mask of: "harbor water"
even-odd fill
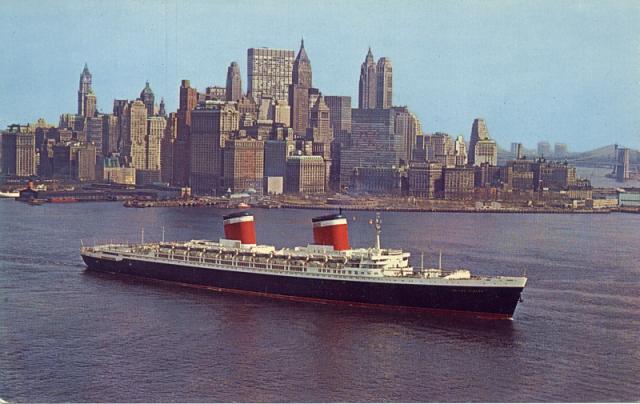
[[[442,250],[444,268],[465,268],[481,275],[526,275],[530,280],[512,321],[485,320],[448,315],[413,314],[284,301],[199,290],[171,284],[87,272],[79,255],[80,245],[111,241],[139,242],[143,227],[145,241],[166,240],[217,239],[223,235],[222,215],[230,212],[212,208],[126,208],[118,203],[91,203],[28,205],[10,200],[0,200],[0,399],[13,402],[286,401],[636,401],[640,399],[640,215],[622,213],[590,215],[423,213],[382,213],[382,246],[408,249],[413,255],[413,265],[420,266],[420,252],[425,252],[424,265],[436,266]],[[278,209],[254,211],[258,242],[280,246],[304,245],[312,241],[311,219],[322,211]],[[351,245],[368,246],[373,243],[372,212],[347,212]]]

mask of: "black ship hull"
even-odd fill
[[[89,270],[134,276],[178,283],[189,286],[209,288],[214,290],[265,296],[282,299],[328,303],[399,310],[450,312],[488,318],[505,319],[511,318],[520,299],[522,287],[430,285],[403,283],[391,283],[312,278],[234,271],[204,267],[198,267],[169,263],[161,263],[130,259],[114,260],[95,257],[83,254],[82,257]]]

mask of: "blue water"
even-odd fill
[[[640,215],[537,215],[426,213],[383,213],[382,245],[409,249],[416,258],[425,250],[425,261],[435,266],[439,249],[444,252],[444,267],[467,267],[475,273],[517,275],[526,273],[530,280],[513,321],[491,321],[456,317],[394,313],[239,296],[85,272],[78,251],[81,242],[139,240],[142,226],[147,240],[160,239],[163,225],[166,239],[219,238],[222,234],[221,215],[229,212],[211,208],[127,209],[116,203],[97,203],[32,206],[0,200],[0,399],[19,402],[104,401],[517,401],[636,401],[640,399]],[[311,242],[310,218],[320,212],[299,210],[255,210],[258,241],[281,246]],[[374,237],[369,224],[370,212],[349,213],[351,243],[356,246],[371,245]]]

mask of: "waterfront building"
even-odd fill
[[[226,83],[226,89],[225,93],[227,101],[233,101],[237,102],[241,99],[242,95],[242,88],[241,75],[239,67],[237,63],[233,61],[228,68],[227,72]]]
[[[249,48],[247,54],[247,60],[248,94],[257,104],[262,96],[271,96],[278,100],[288,100],[289,87],[292,83],[292,72],[295,53],[291,50],[264,48]]]
[[[424,162],[412,161],[408,173],[408,185],[409,195],[431,199],[438,197],[442,192],[443,188],[443,184],[442,180],[443,176],[443,168],[442,164],[435,162]]]
[[[356,167],[351,177],[351,181],[349,185],[350,192],[355,193],[361,193],[398,196],[402,195],[402,187],[404,170],[397,167]]]
[[[391,167],[397,165],[403,144],[397,145],[395,134],[395,112],[390,109],[352,109],[352,128],[351,143],[348,147],[343,146],[341,150],[340,169],[340,185],[341,189],[349,186],[351,176],[357,167]]]
[[[36,174],[37,170],[36,152],[35,145],[35,133],[34,128],[29,125],[10,125],[7,130],[3,131],[1,137],[2,173],[6,175],[12,175],[20,177],[27,177]]]
[[[118,156],[112,156],[110,157],[104,157],[99,160],[97,167],[97,178],[103,181],[119,184],[135,185],[136,181],[136,170],[132,167],[125,167],[121,166]]]
[[[445,167],[443,170],[443,179],[444,195],[445,199],[472,199],[474,191],[474,167]]]
[[[78,95],[77,104],[78,106],[77,111],[77,115],[83,116],[88,116],[86,112],[86,108],[87,104],[86,100],[87,96],[91,93],[92,89],[92,76],[90,72],[86,63],[85,62],[84,68],[80,75]],[[94,113],[95,111],[95,102],[94,104]]]
[[[209,102],[199,106],[191,114],[191,151],[190,183],[194,193],[201,194],[215,195],[218,191],[223,174],[222,159],[222,147],[226,145],[225,139],[229,137],[231,132],[239,130],[239,113],[231,104]]]
[[[173,173],[173,181],[174,185],[185,186],[189,184],[190,170],[190,149],[191,113],[197,104],[198,98],[198,93],[196,89],[191,87],[189,80],[182,80],[179,93],[179,107],[177,113],[177,137],[174,144]]]
[[[377,107],[376,98],[377,92],[376,88],[377,84],[376,70],[376,66],[370,47],[361,68],[359,82],[359,86],[358,109],[373,109]]]
[[[321,193],[325,193],[325,162],[321,156],[292,155],[286,160],[285,192],[290,193],[299,193],[304,194]]]
[[[140,94],[139,98],[144,104],[146,108],[147,112],[147,116],[149,117],[154,115],[155,101],[155,97],[153,92],[150,86],[148,80]]]
[[[534,179],[534,189],[539,190],[547,188],[554,191],[566,190],[570,187],[576,185],[576,168],[565,163],[552,162],[540,159],[533,165]]]
[[[392,108],[392,95],[393,91],[392,80],[392,70],[391,59],[383,57],[378,60],[376,71],[376,108],[383,109]]]
[[[469,151],[468,160],[469,165],[478,166],[483,163],[488,163],[491,165],[497,165],[497,145],[495,141],[490,138],[484,119],[478,118],[474,120],[472,127]]]
[[[474,183],[476,188],[500,187],[502,184],[502,167],[493,166],[488,163],[481,163],[480,166],[474,166],[475,171],[474,178]]]
[[[542,141],[537,143],[537,153],[539,157],[542,157],[547,156],[547,157],[551,156],[551,147],[549,143],[545,141]]]
[[[640,188],[628,187],[626,188],[617,190],[618,202],[618,206],[623,207],[640,207]]]
[[[243,139],[233,139],[227,142],[225,146],[224,153],[223,187],[225,190],[230,189],[232,193],[254,191],[259,194],[263,194],[264,168],[264,141],[247,138]]]

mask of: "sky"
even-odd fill
[[[345,1],[244,1],[137,0],[117,1],[83,0],[33,1],[5,0],[0,3],[0,37],[4,42],[0,68],[0,128],[12,123],[29,123],[43,116],[49,123],[57,123],[61,113],[76,113],[79,76],[86,61],[93,76],[93,86],[100,112],[111,112],[114,98],[135,99],[148,79],[158,101],[164,96],[168,112],[177,110],[180,80],[187,79],[202,92],[208,86],[225,84],[227,68],[231,61],[239,63],[246,92],[246,51],[251,47],[298,49],[302,36],[312,65],[314,86],[326,95],[349,95],[357,108],[359,71],[369,45],[376,60],[384,55],[393,61],[393,105],[405,105],[418,116],[425,132],[444,132],[469,139],[473,119],[484,117],[491,137],[508,150],[510,142],[520,142],[531,149],[540,141],[568,143],[570,151],[583,151],[614,143],[640,149],[640,0],[590,1],[508,1],[504,0],[464,1],[355,0]]]

